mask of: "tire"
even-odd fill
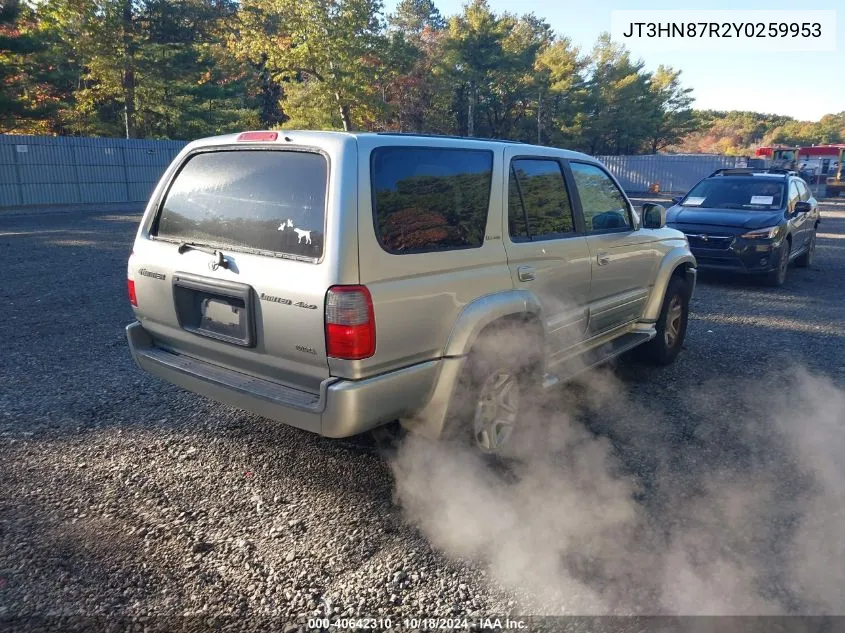
[[[687,328],[689,313],[689,303],[691,294],[689,284],[682,278],[674,275],[670,280],[665,293],[662,308],[656,325],[657,335],[648,343],[638,348],[638,355],[639,359],[650,364],[663,366],[671,364],[679,353],[683,345]]]
[[[470,352],[453,394],[442,438],[469,447],[495,461],[505,456],[509,442],[520,421],[520,415],[525,413],[526,405],[539,394],[541,358],[540,338],[536,328],[529,324],[515,322],[481,334]]]
[[[806,251],[796,259],[796,265],[800,267],[807,268],[813,264],[816,244],[816,230],[813,229],[808,246]]]
[[[786,281],[789,263],[789,257],[791,250],[791,243],[787,238],[783,242],[779,255],[778,266],[775,270],[768,273],[765,279],[765,284],[774,287],[782,287]]]

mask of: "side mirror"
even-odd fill
[[[793,211],[793,214],[798,215],[796,214],[808,213],[812,211],[812,206],[809,202],[805,201],[800,201],[795,204]]]
[[[672,202],[675,204],[679,204],[683,199],[685,197],[682,195],[680,196],[676,196],[672,198]]]
[[[659,229],[666,226],[667,216],[666,209],[661,205],[654,203],[647,202],[642,205],[642,220],[644,228],[653,229]]]

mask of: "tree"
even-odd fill
[[[649,142],[651,154],[677,143],[686,135],[696,129],[696,124],[692,115],[691,105],[694,99],[690,96],[692,89],[684,88],[680,82],[681,71],[677,71],[661,64],[652,76],[649,86],[655,111],[655,118]]]
[[[444,40],[441,73],[450,79],[453,86],[451,109],[455,115],[458,133],[467,136],[475,136],[479,105],[494,100],[496,86],[494,78],[494,72],[507,72],[511,61],[504,51],[504,39],[512,25],[510,18],[501,19],[494,15],[485,0],[475,0],[465,6],[463,14],[450,18],[446,39]]]
[[[685,152],[697,152],[741,155],[753,153],[754,148],[762,144],[773,130],[793,120],[789,117],[762,114],[753,112],[732,111],[728,112],[707,110],[708,111],[694,111],[693,116],[696,130],[682,139],[673,149]]]
[[[383,25],[379,17],[381,8],[380,0],[244,0],[240,10],[246,24],[257,28],[242,28],[236,47],[243,58],[254,60],[266,59],[265,64],[272,77],[286,86],[288,113],[292,119],[286,124],[295,126],[306,124],[350,130],[373,120],[374,112],[379,106],[370,80],[381,63],[381,54],[384,50]],[[333,114],[327,108],[333,101]]]
[[[21,125],[21,121],[35,118],[43,113],[33,84],[28,76],[26,60],[28,56],[38,51],[39,45],[35,38],[27,31],[24,24],[29,16],[18,0],[0,4],[0,87],[0,131],[13,130]]]
[[[446,23],[431,0],[402,0],[394,13],[387,17],[387,29],[388,46],[379,83],[387,109],[387,117],[382,128],[403,131],[426,131],[437,127],[431,114],[435,111],[435,99],[440,91],[449,87],[441,85],[433,70],[441,56],[443,36]]]
[[[245,126],[256,127],[258,122],[254,110],[255,103],[248,97],[240,69],[221,47],[226,35],[224,25],[236,13],[236,4],[230,0],[182,0],[175,2],[164,0],[149,0],[138,14],[138,27],[144,35],[138,51],[139,69],[145,73],[145,82],[138,87],[142,92],[138,122],[146,136],[185,138],[221,133]]]
[[[779,144],[805,146],[816,144],[841,143],[845,137],[845,117],[841,115],[827,115],[818,122],[790,121],[776,127],[765,135],[763,140],[763,144]]]
[[[390,27],[398,31],[411,41],[416,42],[423,37],[423,33],[428,29],[438,31],[446,28],[446,23],[439,11],[431,0],[401,0],[397,6],[396,11],[388,17],[388,23]]]
[[[594,154],[627,154],[636,153],[651,135],[654,123],[652,102],[649,92],[650,75],[643,71],[644,65],[642,61],[632,62],[629,52],[622,46],[611,41],[609,34],[603,34],[599,39],[591,55],[589,80],[587,86],[586,109],[588,113],[584,135],[588,152]]]
[[[671,151],[749,153],[759,144],[815,144],[845,141],[845,113],[825,115],[818,123],[753,112],[692,111],[691,91],[682,85],[680,72],[663,65],[651,73],[605,33],[586,57],[537,15],[494,14],[486,0],[471,0],[459,14],[444,19],[432,0],[402,0],[385,22],[379,0],[35,0],[0,0],[0,123],[7,132],[189,138],[260,126],[414,131],[497,137],[563,146],[596,154]]]
[[[220,53],[224,35],[222,24],[236,9],[235,3],[228,0],[46,0],[36,8],[42,37],[51,44],[52,66],[64,69],[61,85],[62,103],[54,128],[62,132],[113,136],[187,138],[233,130],[255,120],[236,65]]]
[[[588,62],[568,38],[558,38],[538,54],[535,63],[536,80],[539,88],[545,96],[544,105],[538,98],[538,133],[537,140],[541,143],[547,138],[550,143],[556,145],[581,146],[585,121],[584,107],[587,94],[587,87],[584,75]]]
[[[537,70],[536,61],[541,52],[551,45],[554,35],[548,23],[531,13],[518,17],[505,14],[504,18],[507,28],[503,43],[503,50],[507,63],[493,73],[492,95],[486,113],[490,135],[495,137],[512,138],[532,142],[540,142],[542,96],[547,89],[542,73]]]

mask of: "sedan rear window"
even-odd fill
[[[745,176],[731,177],[718,176],[714,178],[703,180],[694,187],[680,203],[685,207],[702,207],[722,209],[763,210],[781,209],[784,203],[785,188],[783,179],[776,180],[768,177]]]
[[[238,150],[201,153],[190,158],[181,168],[165,197],[154,233],[157,237],[214,246],[279,253],[318,259],[322,256],[328,166],[325,158],[320,154],[294,151]]]

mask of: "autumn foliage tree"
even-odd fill
[[[758,113],[693,111],[691,90],[684,86],[680,71],[664,65],[652,71],[604,33],[590,50],[580,49],[536,14],[496,13],[486,0],[469,0],[456,15],[442,16],[433,0],[400,0],[388,16],[379,0],[8,0],[0,5],[0,126],[14,132],[187,139],[249,128],[296,128],[419,132],[513,139],[603,154],[675,151],[746,153],[757,143],[833,143],[845,139],[845,113],[828,115],[816,124]]]

